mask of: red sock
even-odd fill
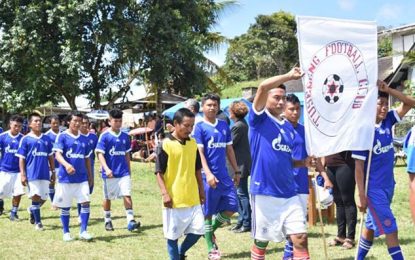
[[[265,249],[261,249],[257,248],[254,244],[251,249],[251,260],[264,260],[265,258],[265,254],[266,250]]]
[[[294,248],[293,256],[293,260],[309,260],[310,258],[309,253],[307,249],[301,250],[297,250],[299,249]]]

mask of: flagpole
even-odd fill
[[[330,259],[328,257],[326,241],[324,228],[324,224],[323,220],[322,215],[321,205],[319,192],[317,191],[316,182],[317,173],[314,168],[313,175],[314,176],[313,185],[314,191],[316,195],[316,198],[318,206],[318,212],[321,230],[323,240],[323,244],[324,250],[325,258],[326,260]]]
[[[359,237],[357,242],[358,242],[356,247],[355,260],[359,259],[358,258],[358,251],[360,243],[362,231],[363,229],[365,214],[365,212],[361,212],[361,216],[359,228],[359,234],[358,232]],[[367,165],[365,185],[365,195],[367,201],[368,185],[369,177],[371,164],[372,156],[372,149],[370,149],[369,152],[368,165]]]

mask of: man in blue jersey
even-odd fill
[[[391,204],[393,196],[395,183],[393,174],[394,162],[394,155],[392,131],[393,125],[401,120],[406,113],[415,105],[415,100],[411,99],[395,89],[389,88],[386,83],[382,81],[378,81],[378,86],[380,91],[377,102],[377,109],[375,131],[369,175],[367,190],[367,196],[365,193],[365,177],[369,155],[369,151],[356,151],[351,154],[355,161],[355,177],[358,190],[359,199],[357,206],[361,212],[365,212],[369,208],[367,215],[365,228],[363,229],[359,244],[357,260],[365,258],[373,243],[374,236],[379,236],[385,234],[387,247],[390,255],[392,259],[403,259],[403,255],[399,243],[396,220],[391,209]],[[389,106],[389,94],[403,102],[400,106],[388,112]]]
[[[109,112],[110,116],[109,122],[110,124],[110,128],[100,135],[96,150],[101,166],[103,182],[104,198],[103,204],[105,228],[108,231],[114,231],[111,219],[111,200],[119,198],[123,198],[127,220],[127,230],[132,231],[138,229],[141,223],[134,220],[133,203],[131,197],[131,188],[130,143],[130,139],[128,135],[120,130],[122,125],[122,119],[123,111],[116,109],[114,109]]]
[[[1,158],[0,163],[0,199],[12,197],[12,209],[10,213],[10,220],[14,221],[19,219],[17,213],[21,198],[24,193],[24,189],[21,183],[21,178],[19,172],[19,159],[15,155],[17,151],[20,141],[23,136],[20,132],[23,124],[23,118],[16,115],[10,118],[10,130],[7,131],[0,134],[0,154]]]
[[[235,187],[234,185],[238,185],[241,172],[239,170],[236,161],[232,144],[232,138],[230,129],[228,125],[225,121],[219,120],[215,117],[219,109],[220,99],[216,94],[206,94],[202,99],[202,108],[204,115],[204,119],[195,126],[194,133],[194,137],[196,140],[203,168],[203,176],[205,192],[205,202],[203,207],[205,218],[205,237],[208,248],[208,259],[220,259],[220,253],[215,242],[214,231],[224,223],[228,222],[231,216],[238,211],[238,200]],[[226,158],[228,158],[235,172],[233,181],[228,174],[226,166]],[[216,215],[216,217],[212,223],[212,215]]]
[[[90,132],[90,124],[89,120],[87,116],[83,116],[82,121],[82,123],[80,127],[80,134],[86,137],[88,141],[88,145],[89,145],[92,152],[89,158],[91,167],[92,178],[94,181],[94,175],[95,153],[94,153],[98,140],[98,138],[96,134]],[[81,223],[81,210],[82,208],[80,203],[78,203],[78,222]],[[92,194],[94,186],[92,186],[94,185],[90,186],[90,194]]]
[[[49,182],[55,183],[55,174],[54,159],[52,149],[52,143],[49,137],[43,135],[41,131],[42,126],[41,116],[36,113],[29,114],[29,126],[31,130],[28,134],[21,139],[18,150],[16,154],[19,158],[19,166],[21,177],[21,181],[23,185],[28,187],[28,194],[32,201],[32,205],[30,210],[34,217],[35,230],[43,230],[43,225],[41,221],[40,206],[48,198],[49,186]],[[51,176],[49,173],[51,171]]]
[[[253,225],[252,232],[254,239],[254,244],[251,250],[251,258],[256,260],[265,259],[265,252],[269,241],[281,242],[288,235],[293,243],[293,259],[309,259],[305,218],[303,209],[297,193],[297,188],[293,172],[293,167],[303,167],[309,165],[309,159],[304,160],[293,160],[292,155],[295,133],[292,125],[281,117],[285,106],[286,94],[284,82],[301,78],[302,74],[300,68],[293,68],[290,72],[267,79],[260,84],[251,110],[249,114],[250,136],[251,153],[252,157],[251,184],[250,184]]]
[[[90,212],[90,187],[93,186],[93,182],[90,164],[90,155],[93,151],[91,150],[86,137],[80,134],[79,129],[81,125],[83,116],[81,113],[76,112],[69,115],[67,119],[69,128],[58,135],[53,149],[56,158],[60,164],[58,175],[58,183],[56,188],[56,192],[53,204],[61,209],[61,220],[63,228],[63,240],[67,242],[73,240],[69,230],[70,210],[71,205],[74,198],[81,204],[81,225],[79,237],[82,240],[91,240],[92,236],[87,232],[87,228]]]
[[[58,116],[56,115],[51,115],[49,119],[50,125],[50,129],[44,134],[47,136],[51,139],[53,145],[54,145],[58,135],[60,132],[59,128],[60,124],[60,120]],[[49,187],[49,195],[51,202],[53,202],[55,191],[55,187],[54,183],[51,183]],[[55,157],[55,171],[57,172],[59,168],[59,162],[58,162]]]

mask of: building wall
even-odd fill
[[[402,32],[398,32],[392,33],[392,39],[393,61],[393,70],[397,70],[396,69],[400,64],[403,58],[403,53],[409,50],[415,42],[415,28],[413,29],[408,31]]]

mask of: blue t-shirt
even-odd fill
[[[32,133],[29,133],[21,139],[18,150],[15,156],[25,159],[26,173],[28,181],[37,180],[50,180],[49,171],[49,166],[48,157],[52,155],[52,142],[48,136],[41,134],[39,137]]]
[[[293,127],[295,136],[294,137],[292,155],[293,160],[303,160],[307,158],[307,154],[305,140],[305,131],[304,126],[298,123],[296,127]],[[308,175],[308,167],[301,167],[299,168],[294,168],[293,173],[294,171],[294,176],[298,194],[309,194]]]
[[[49,137],[52,142],[53,147],[57,139],[58,134],[57,134],[50,129],[44,134]],[[55,157],[54,164],[55,168],[59,168],[60,164],[59,163],[56,159]]]
[[[130,140],[129,135],[121,131],[117,134],[115,133],[109,129],[101,134],[98,140],[95,152],[104,154],[105,159],[108,166],[112,171],[115,178],[119,178],[130,175],[129,169],[126,156],[130,156],[128,154],[131,150]],[[102,167],[102,178],[107,178],[105,171]]]
[[[406,153],[407,157],[407,172],[411,173],[415,173],[415,136],[414,132],[415,126],[410,129],[405,138],[404,145],[404,149]]]
[[[252,108],[249,113],[250,137],[250,143],[252,159],[252,164],[250,190],[252,194],[259,195],[266,195],[281,198],[290,198],[297,194],[293,171],[292,155],[294,136],[294,131],[292,125],[286,120],[279,120],[273,116],[265,108],[263,111],[257,112]]]
[[[92,151],[88,143],[88,139],[84,136],[80,134],[76,136],[69,132],[69,130],[66,130],[58,135],[56,141],[54,145],[53,151],[62,153],[62,155],[66,162],[72,165],[75,170],[75,173],[71,175],[67,173],[66,168],[62,165],[59,166],[58,175],[58,179],[60,183],[80,183],[88,181],[88,177],[87,168],[85,163],[85,159],[89,157]]]
[[[395,183],[393,171],[394,165],[394,153],[392,132],[392,128],[394,124],[400,121],[399,116],[395,110],[392,110],[387,113],[386,118],[381,123],[375,127],[375,132],[370,170],[368,187],[385,188],[393,187]],[[369,151],[353,151],[352,156],[353,158],[365,161],[365,176],[367,169],[367,160],[369,155]]]
[[[98,136],[96,134],[92,133],[88,133],[85,135],[81,133],[81,135],[85,136],[88,139],[88,143],[90,147],[91,151],[94,151],[96,148],[98,141]],[[96,153],[92,152],[90,157],[91,161],[92,166],[95,160],[95,154]]]
[[[232,138],[230,129],[228,125],[225,121],[216,119],[216,122],[213,124],[205,120],[201,121],[195,126],[194,133],[194,137],[197,143],[198,147],[203,147],[205,157],[207,161],[208,166],[213,175],[219,180],[219,185],[229,186],[233,186],[232,180],[228,174],[226,166],[226,150],[227,145],[232,145]],[[204,173],[203,175],[204,179],[205,177]]]
[[[18,150],[19,144],[23,136],[20,132],[15,137],[8,131],[5,132],[0,134],[0,154],[1,158],[0,165],[0,171],[11,173],[19,173],[19,158],[15,156]]]

